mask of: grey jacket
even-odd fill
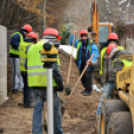
[[[101,81],[102,83],[106,83],[108,81],[113,82],[114,81],[114,77],[113,72],[112,62],[111,58],[109,58],[107,57],[107,53],[105,53],[105,56],[104,54],[102,61],[103,61],[102,64],[102,68],[103,66]],[[95,68],[99,66],[100,66],[101,69],[101,53],[97,58],[97,59],[91,66],[95,67]]]

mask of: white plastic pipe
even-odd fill
[[[52,80],[53,80],[52,77],[52,69],[47,69],[47,107],[48,121],[48,134],[54,134],[54,130],[53,123],[54,125],[53,118],[53,93]]]

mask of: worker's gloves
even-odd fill
[[[63,91],[64,87],[63,83],[59,83],[61,84],[58,84],[57,91]]]

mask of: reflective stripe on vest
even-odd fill
[[[47,85],[47,81],[46,70],[47,69],[43,68],[43,64],[45,63],[41,62],[41,56],[39,52],[43,47],[43,43],[44,45],[45,41],[39,41],[36,45],[32,45],[29,50],[27,54],[27,67],[28,79],[28,83],[29,87],[46,87]],[[56,87],[57,85],[57,84],[53,78],[53,87]],[[57,63],[59,60],[58,58]]]
[[[47,73],[45,72],[35,72],[37,73],[32,72],[28,74],[28,76],[32,76],[39,75],[47,75]]]
[[[25,63],[20,62],[21,65],[25,65]],[[21,70],[20,69],[20,71],[21,71]]]
[[[18,59],[26,60],[26,58],[19,57],[21,58]]]
[[[46,75],[46,72],[42,71],[40,72],[32,72],[28,73],[28,76],[32,76],[41,75]],[[44,65],[37,65],[33,66],[28,66],[29,71],[31,69],[44,69],[43,66]]]
[[[19,55],[19,50],[14,49],[11,44],[10,47],[8,48],[10,48],[9,52],[10,54]],[[19,44],[20,44],[24,41],[23,38],[22,34],[18,32],[16,32],[12,34],[11,37],[17,33],[20,35],[20,40]]]
[[[80,42],[79,41],[77,47],[77,51],[75,59],[76,61],[78,57],[78,52],[80,48],[82,43]],[[93,43],[93,42],[94,41],[90,40],[89,46]],[[89,48],[89,54],[90,52],[90,46]]]
[[[105,55],[107,48],[108,47],[104,47],[101,51],[101,55],[100,64],[100,69],[101,67],[100,71],[100,75],[102,75],[103,65],[103,56]],[[124,50],[124,47],[122,46],[118,46],[119,51],[120,50]]]
[[[34,45],[30,42],[22,42],[19,47],[19,55],[20,67],[20,71],[24,71],[22,72],[27,71],[25,68],[26,52],[26,47],[30,45]]]
[[[33,66],[28,66],[28,69],[36,69],[43,68],[43,65],[37,65]]]

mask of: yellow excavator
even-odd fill
[[[92,25],[88,26],[88,32],[91,32],[91,38],[95,43],[101,45],[99,46],[100,50],[104,47],[102,46],[105,46],[107,42],[107,38],[110,33],[114,31],[114,28],[113,23],[103,22],[99,22],[99,18],[98,7],[96,1],[97,0],[93,0],[92,7]]]

